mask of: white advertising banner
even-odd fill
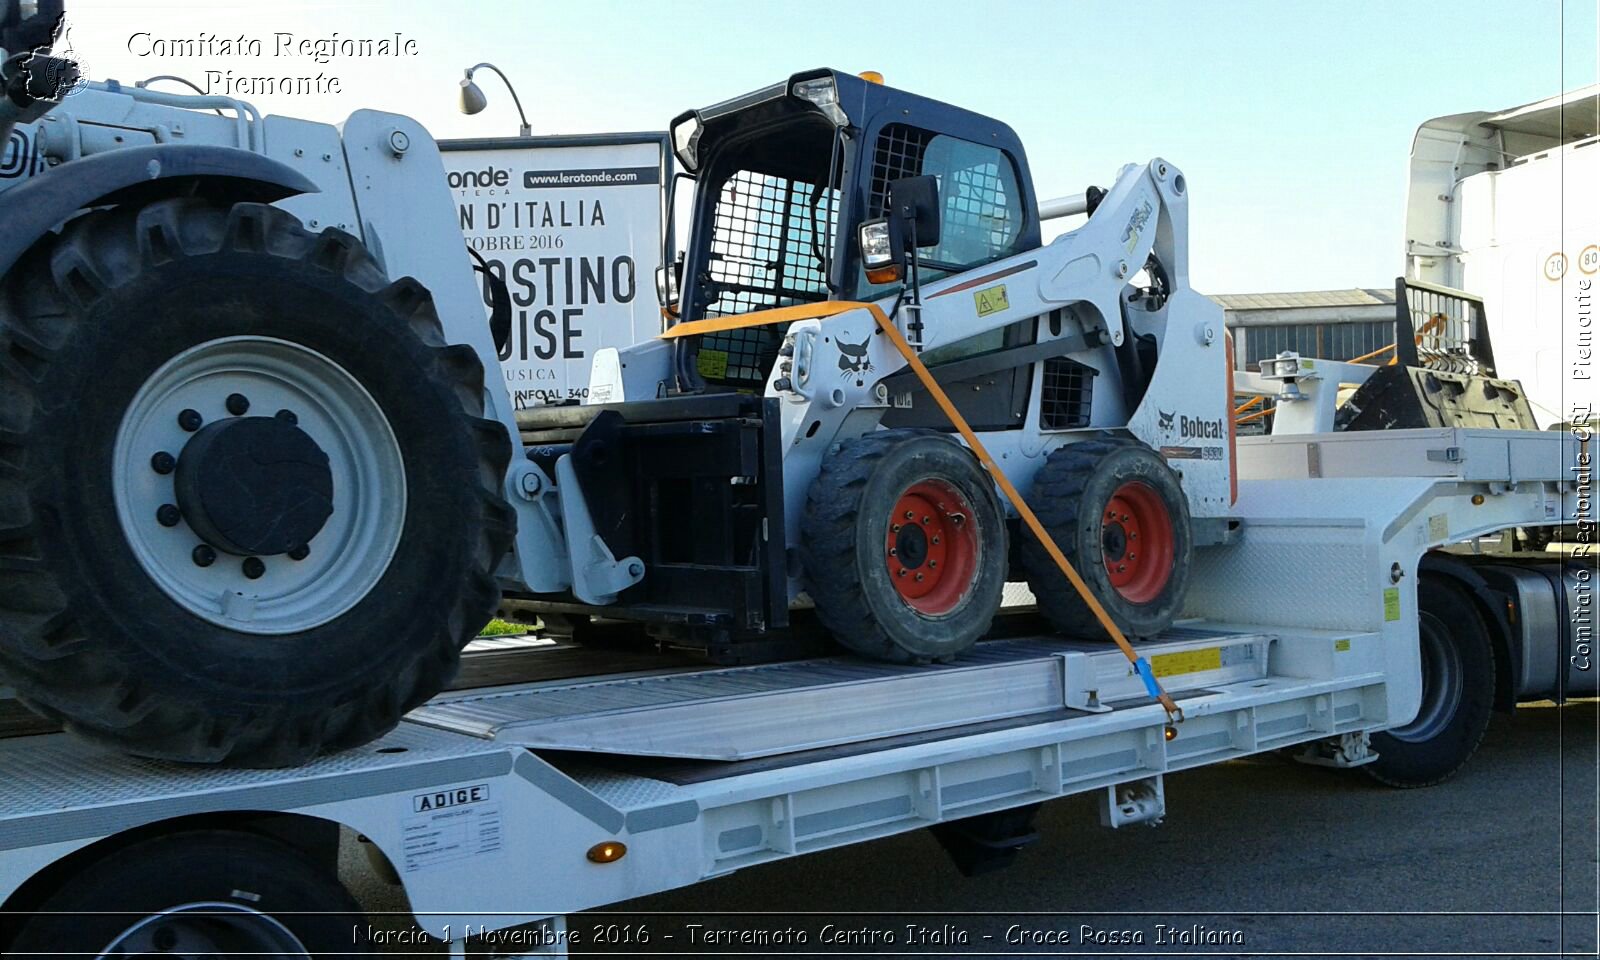
[[[591,357],[600,348],[626,346],[657,335],[662,321],[653,280],[660,258],[664,140],[642,135],[605,142],[603,137],[442,142],[448,183],[458,205],[458,223],[468,244],[484,258],[492,272],[506,282],[512,305],[511,337],[501,352],[501,369],[517,408],[581,400],[587,393]],[[487,314],[492,302],[487,280],[483,290]]]

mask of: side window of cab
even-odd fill
[[[941,206],[941,242],[937,247],[919,251],[923,283],[1016,254],[1026,223],[1016,164],[1003,149],[900,123],[891,123],[879,130],[874,147],[866,219],[887,216],[889,185],[900,178],[931,174],[938,181]],[[874,299],[888,294],[894,286],[872,286],[862,274],[857,279],[860,299]]]

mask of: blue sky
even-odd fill
[[[1214,293],[1389,285],[1400,270],[1406,156],[1417,124],[1436,115],[1513,106],[1598,81],[1596,0],[1422,3],[1120,2],[927,0],[906,5],[838,2],[623,2],[616,0],[295,3],[68,0],[75,48],[96,80],[176,73],[200,81],[211,68],[243,74],[338,73],[344,91],[338,96],[246,97],[265,111],[335,121],[364,106],[410,113],[441,137],[515,134],[517,120],[509,98],[493,77],[480,77],[491,106],[475,118],[457,114],[454,94],[462,68],[484,59],[500,64],[516,83],[536,134],[661,129],[672,116],[816,66],[882,71],[890,84],[998,117],[1020,132],[1041,196],[1076,192],[1089,183],[1107,184],[1121,164],[1160,155],[1184,169],[1191,185],[1191,256],[1195,286]],[[419,41],[416,58],[317,64],[294,58],[162,58],[134,56],[127,39],[140,30],[168,39],[202,34],[271,36],[380,36],[399,32]]]

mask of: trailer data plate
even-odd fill
[[[1013,718],[1091,704],[1098,711],[1143,703],[1148,695],[1123,655],[1109,644],[1050,637],[986,641],[952,664],[915,666],[870,662],[846,656],[773,664],[583,682],[546,683],[442,696],[408,715],[411,722],[530,748],[708,760],[744,760]],[[1152,641],[1137,644],[1173,694],[1265,678],[1269,636],[1178,626]]]

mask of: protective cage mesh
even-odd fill
[[[1066,357],[1055,357],[1044,361],[1041,389],[1040,428],[1044,430],[1064,430],[1085,428],[1090,425],[1093,378],[1099,372],[1093,368]]]
[[[1484,317],[1482,301],[1453,294],[1406,285],[1404,309],[1409,313],[1419,363],[1425,368],[1462,374],[1479,375],[1490,373],[1486,357],[1476,356],[1475,349],[1481,336]]]
[[[765,309],[828,299],[826,252],[830,243],[828,231],[837,214],[838,190],[752,171],[738,171],[722,183],[714,213],[709,272],[716,295],[703,314],[707,317],[738,315]],[[699,348],[698,369],[704,378],[746,386],[763,384],[773,362],[782,332],[778,327],[761,327],[704,335]]]
[[[949,169],[924,169],[928,147],[936,134],[903,124],[889,124],[882,129],[875,147],[869,194],[869,217],[884,217],[889,213],[889,184],[898,179],[932,173],[937,178],[940,190],[942,242],[929,256],[934,261],[964,265],[976,255],[983,260],[1003,253],[1015,239],[1021,225],[1011,175],[1000,166],[1008,162],[999,150],[985,150],[985,155],[967,154],[968,162]]]

